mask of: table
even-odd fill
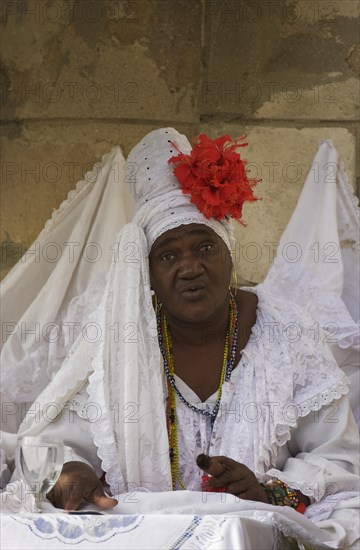
[[[270,505],[241,500],[229,494],[202,493],[182,491],[174,493],[127,493],[118,497],[119,502],[116,507],[102,515],[72,515],[55,509],[48,502],[43,513],[21,512],[11,512],[3,498],[1,520],[1,549],[42,549],[46,550],[72,548],[82,549],[167,550],[207,549],[211,550],[250,549],[262,550],[277,549],[291,550],[298,547],[294,539],[309,547],[322,549],[334,547],[328,535],[309,520],[289,507],[275,507]],[[81,511],[86,512],[100,510],[92,505],[88,505]]]

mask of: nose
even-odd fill
[[[178,276],[183,279],[194,279],[200,276],[204,273],[204,268],[200,260],[200,258],[193,254],[187,254],[182,257],[178,270]]]

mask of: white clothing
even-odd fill
[[[263,283],[266,288],[305,308],[312,318],[315,332],[319,325],[328,333],[327,341],[339,365],[351,381],[349,396],[351,407],[360,428],[360,284],[360,212],[358,206],[358,198],[354,195],[343,165],[334,146],[327,140],[320,147],[314,159],[300,195],[297,205],[279,243],[276,256]]]
[[[196,456],[203,452],[213,455],[224,455],[245,464],[262,480],[276,476],[308,496],[314,504],[308,510],[313,522],[327,520],[327,529],[340,529],[341,517],[333,521],[332,515],[338,503],[334,494],[352,495],[359,490],[358,432],[345,394],[347,390],[345,378],[324,342],[327,336],[321,331],[319,341],[314,341],[311,318],[299,307],[271,294],[261,286],[249,290],[256,293],[259,299],[256,322],[250,340],[242,352],[242,356],[229,381],[224,383],[221,404],[213,430],[209,418],[190,409],[177,397],[179,460],[181,478],[187,489],[199,491],[201,472],[196,465]],[[46,428],[46,432],[62,437],[67,446],[65,459],[84,461],[93,466],[100,477],[104,468],[94,441],[91,427],[98,421],[102,406],[90,400],[85,387],[70,400],[57,420]],[[138,480],[127,478],[125,486],[112,486],[113,493],[120,493],[142,487],[151,491],[161,490],[155,480],[145,476]],[[186,384],[177,378],[178,387],[192,405],[212,409],[216,395],[212,396],[203,403]],[[357,512],[353,509],[346,509],[347,517],[354,515],[352,528],[348,527],[349,544],[357,538]],[[139,422],[137,403],[128,404],[125,421]],[[140,441],[139,456],[148,450],[148,440]],[[166,430],[164,423],[158,430]],[[114,405],[111,409],[116,414]]]
[[[107,482],[114,493],[141,486],[164,492],[171,488],[167,433],[165,421],[165,384],[148,279],[147,258],[137,255],[137,246],[146,250],[145,234],[135,224],[127,224],[115,240],[117,254],[113,261],[107,256],[101,271],[78,261],[56,295],[56,303],[42,314],[42,298],[57,289],[56,270],[43,274],[39,284],[44,286],[38,296],[36,287],[25,298],[20,292],[21,310],[15,311],[13,321],[50,320],[57,319],[80,323],[91,322],[102,330],[102,337],[76,330],[74,340],[23,342],[20,333],[10,335],[4,349],[6,380],[11,403],[33,398],[44,387],[20,428],[22,435],[39,433],[45,430],[63,434],[67,447],[67,460],[85,459],[95,467],[99,475],[105,470]],[[323,331],[313,332],[314,321],[303,309],[272,294],[261,284],[255,291],[259,298],[258,315],[252,338],[243,352],[241,361],[224,387],[221,407],[211,435],[206,421],[178,401],[180,462],[183,480],[188,487],[198,488],[199,474],[193,458],[206,449],[211,455],[223,454],[248,465],[260,479],[275,475],[292,485],[298,484],[302,492],[324,507],[323,517],[330,514],[326,494],[336,485],[339,496],[354,489],[357,466],[356,432],[346,399],[346,383],[325,343]],[[58,216],[51,232],[44,235],[45,243],[53,238],[56,231],[68,240],[80,232],[83,245],[89,240],[86,234],[91,226],[90,241],[94,232],[89,220],[95,219],[100,241],[107,249],[113,238],[112,229],[99,233],[104,206],[117,191],[110,164],[94,186],[86,185],[80,193],[89,194],[87,224],[75,219],[84,204],[79,194],[69,206],[72,224],[67,232],[65,215]],[[321,527],[339,533],[345,524],[349,538],[335,536],[331,539],[350,546],[358,536],[354,512],[349,507],[346,511],[347,522],[337,508]],[[27,273],[19,264],[4,285],[7,291]],[[6,432],[4,441],[8,457],[17,438]],[[119,151],[113,151],[111,161],[119,158]],[[48,369],[39,369],[39,358]],[[66,271],[63,261],[61,274]],[[26,377],[21,378],[27,365]]]

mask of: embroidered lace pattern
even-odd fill
[[[322,339],[326,337],[322,331],[320,341],[314,340],[311,318],[301,308],[259,288],[247,290],[257,293],[259,300],[257,321],[252,330],[252,335],[230,380],[224,383],[220,409],[212,432],[210,420],[177,401],[179,434],[179,465],[182,479],[189,490],[200,490],[200,473],[195,464],[195,457],[201,452],[229,456],[245,464],[260,477],[276,464],[278,449],[289,441],[292,429],[296,428],[298,419],[347,393],[346,379]],[[153,351],[153,356],[144,354],[145,340],[136,358],[132,356],[134,350],[129,342],[115,351],[111,362],[102,348],[92,360],[93,369],[88,388],[89,400],[99,404],[103,414],[91,427],[108,482],[115,492],[133,487],[134,483],[154,491],[169,490],[171,482],[169,473],[168,444],[165,425],[164,382],[156,334],[156,322],[150,296],[139,294],[134,272],[128,296],[108,294],[108,302],[102,312],[104,316],[120,298],[127,323],[135,313],[136,308],[141,307],[143,318],[136,337],[142,339],[146,334],[147,344]],[[126,363],[130,369],[120,369]],[[212,407],[209,401],[203,407]]]
[[[2,349],[2,378],[4,382],[2,389],[9,398],[17,402],[32,402],[46,386],[54,375],[62,365],[83,327],[89,320],[89,313],[96,308],[101,298],[104,287],[103,281],[108,270],[107,261],[109,254],[102,254],[102,264],[87,262],[85,275],[79,275],[81,261],[72,261],[63,268],[67,255],[62,253],[69,235],[63,228],[69,225],[69,231],[75,231],[81,242],[73,242],[77,245],[83,245],[86,241],[81,224],[76,227],[79,212],[88,209],[95,211],[99,208],[104,189],[111,189],[110,196],[115,186],[113,174],[114,168],[121,169],[123,158],[119,148],[115,147],[111,152],[104,155],[101,162],[96,163],[93,167],[68,195],[46,223],[44,228],[31,247],[39,250],[42,260],[44,247],[53,242],[62,251],[58,262],[41,262],[36,268],[43,267],[41,278],[42,286],[34,286],[32,303],[25,304],[22,316],[15,327],[14,334],[10,335]],[[2,290],[6,293],[11,293],[19,280],[34,277],[33,264],[39,264],[34,255],[30,253],[21,259],[2,282]],[[60,297],[50,315],[45,301],[52,299],[52,293]],[[39,295],[44,302],[43,313],[39,304]],[[23,337],[21,333],[23,326],[29,332]],[[8,319],[12,320],[12,312],[7,310]],[[115,224],[109,224],[109,233]],[[118,200],[118,192],[114,200]]]
[[[104,281],[106,277],[106,272],[99,274],[83,293],[73,298],[70,302],[66,311],[61,311],[53,323],[53,330],[46,337],[42,339],[35,349],[14,365],[3,364],[3,377],[4,383],[3,388],[14,400],[32,402],[51,380],[59,369],[73,354],[77,346],[77,341],[83,337],[87,338],[87,330],[86,326],[89,322],[92,313],[98,307],[104,292]],[[84,326],[86,330],[83,334]]]
[[[277,288],[281,289],[281,294],[302,307],[310,314],[313,319],[312,329],[314,338],[320,339],[320,331],[324,330],[323,342],[330,344],[336,344],[341,348],[347,348],[360,346],[360,336],[359,325],[354,321],[340,296],[327,289],[324,283],[311,268],[283,261],[281,258],[276,258],[263,285],[266,289]]]
[[[93,187],[99,177],[104,174],[105,169],[108,170],[112,167],[107,163],[119,148],[118,147],[114,147],[110,152],[103,155],[101,161],[94,164],[93,168],[85,174],[84,179],[77,182],[76,187],[69,192],[65,200],[63,200],[58,208],[54,210],[51,217],[46,221],[43,229],[37,237],[36,242],[39,242],[47,237],[51,232],[54,226],[62,221],[67,215],[70,209],[74,207],[78,200],[81,200],[82,196],[87,194]],[[20,260],[4,278],[2,282],[4,283],[11,272],[12,277],[16,270],[23,266]],[[34,243],[28,247],[32,248]]]
[[[156,319],[147,278],[148,270],[145,235],[135,224],[129,224],[122,230],[119,245],[119,262],[113,264],[109,277],[109,290],[103,305],[102,316],[97,322],[104,326],[115,328],[115,333],[107,330],[107,339],[98,349],[92,363],[94,371],[89,381],[89,399],[99,404],[103,413],[98,421],[93,423],[91,427],[108,482],[114,494],[142,486],[154,491],[171,490],[171,481],[167,434],[165,426],[165,407],[164,376],[161,365],[161,357],[157,339]],[[139,251],[134,262],[128,261],[128,243],[139,243]],[[126,279],[127,293],[121,292]],[[122,311],[122,318],[118,318],[118,311]],[[137,262],[141,264],[139,270]]]
[[[278,448],[289,442],[291,429],[296,427],[298,419],[337,399],[348,391],[346,380],[327,347],[322,341],[315,341],[311,330],[312,320],[302,309],[259,289],[250,289],[257,294],[259,299],[257,322],[253,328],[252,337],[243,351],[241,359],[228,382],[224,383],[221,405],[212,433],[211,424],[205,417],[189,409],[178,400],[177,404],[179,433],[179,463],[182,480],[188,489],[199,490],[201,474],[195,464],[196,456],[200,453],[229,456],[245,464],[260,477],[270,468],[275,466]],[[327,337],[321,331],[321,338]]]

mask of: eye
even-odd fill
[[[201,245],[200,250],[201,253],[206,253],[213,252],[215,248],[215,245],[212,243],[206,243]]]
[[[175,259],[175,254],[171,253],[165,253],[160,256],[160,259],[162,262],[166,262],[171,261]]]

